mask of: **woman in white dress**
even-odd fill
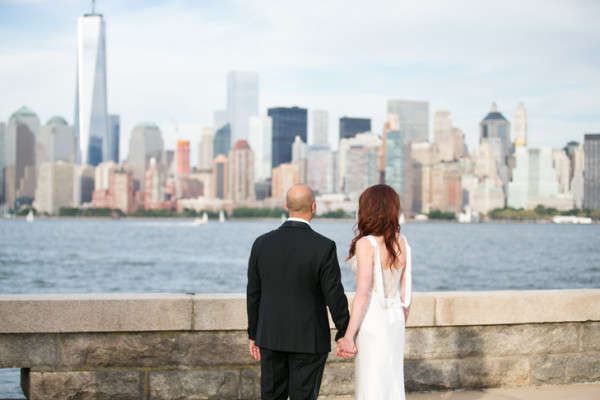
[[[400,234],[399,216],[401,212],[400,197],[389,185],[376,185],[364,190],[359,199],[358,220],[354,238],[351,244],[348,259],[353,270],[357,277],[357,287],[351,310],[351,317],[345,336],[338,340],[336,355],[349,358],[355,355],[355,400],[372,400],[405,399],[403,362],[404,350],[405,324],[409,314],[411,295],[411,251],[404,236]]]

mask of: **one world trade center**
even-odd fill
[[[78,18],[77,82],[76,87],[75,118],[75,133],[78,140],[78,163],[95,166],[109,158],[109,134],[107,104],[105,26],[102,15],[93,12]]]

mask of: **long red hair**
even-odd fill
[[[351,242],[348,259],[355,255],[356,249],[356,243],[363,237],[370,235],[379,236],[383,236],[385,245],[388,251],[390,259],[390,265],[395,266],[397,260],[404,259],[401,247],[397,245],[397,238],[400,233],[399,217],[402,210],[401,208],[400,197],[392,187],[384,184],[377,184],[366,189],[359,197],[358,218],[354,228],[355,237]],[[403,266],[403,261],[398,267]]]

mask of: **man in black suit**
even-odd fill
[[[313,231],[309,223],[317,210],[312,189],[304,185],[295,185],[287,192],[286,205],[290,217],[280,228],[256,238],[250,254],[248,270],[247,302],[249,345],[251,356],[261,361],[261,396],[262,400],[279,399],[286,400],[289,394],[290,400],[317,399],[327,356],[331,349],[330,330],[326,306],[328,306],[337,330],[336,341],[344,335],[349,319],[348,304],[341,281],[341,273],[337,258],[335,242]]]

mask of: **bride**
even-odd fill
[[[350,265],[357,278],[357,287],[351,310],[351,317],[345,336],[339,340],[335,354],[348,359],[355,354],[355,400],[372,400],[405,399],[403,366],[405,326],[409,314],[411,295],[411,250],[404,236],[400,234],[399,215],[401,211],[399,195],[389,185],[376,185],[364,190],[359,199],[358,220],[354,238],[351,243],[349,254]]]

